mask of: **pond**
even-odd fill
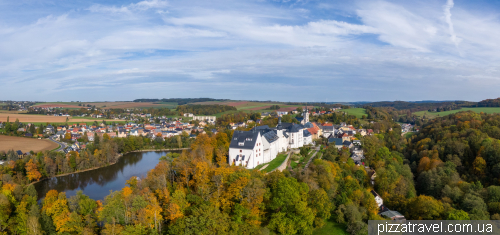
[[[59,177],[55,177],[39,182],[34,185],[38,193],[38,198],[43,199],[48,191],[54,189],[60,192],[66,192],[67,197],[75,195],[77,191],[82,190],[84,194],[95,200],[103,200],[110,192],[110,190],[117,191],[126,186],[126,181],[130,179],[133,175],[143,179],[149,170],[153,169],[158,163],[160,157],[166,155],[168,152],[157,151],[159,152],[139,152],[129,153],[120,158],[116,164],[109,166],[93,170]]]

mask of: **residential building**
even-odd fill
[[[206,121],[210,123],[215,123],[216,119],[216,116],[193,116],[193,120]]]

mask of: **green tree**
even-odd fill
[[[272,230],[282,234],[312,234],[313,222],[315,217],[312,209],[308,207],[308,186],[304,183],[299,183],[295,178],[279,177],[278,181],[273,182],[270,186],[271,194],[267,207],[270,213],[269,225],[267,226]]]

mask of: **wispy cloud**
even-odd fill
[[[457,36],[454,29],[453,23],[451,19],[452,14],[451,13],[451,9],[452,9],[454,5],[454,1],[452,0],[447,0],[447,2],[444,6],[444,13],[446,22],[448,25],[449,32],[451,40],[459,51],[460,52],[458,45],[459,45],[460,41],[460,40]]]
[[[333,2],[328,4],[305,1],[298,2],[230,1],[217,0],[208,2],[199,0],[173,1],[148,0],[118,5],[100,0],[89,5],[66,6],[62,9],[26,7],[30,11],[43,12],[34,20],[24,20],[3,12],[16,10],[19,5],[6,4],[0,11],[0,83],[11,88],[0,93],[0,99],[71,100],[127,100],[144,97],[211,97],[241,99],[306,100],[324,100],[335,101],[362,100],[481,99],[497,95],[496,87],[500,85],[499,74],[500,46],[497,41],[500,36],[500,23],[495,14],[469,11],[467,6],[454,5],[453,1],[443,2],[428,1],[422,2],[377,1]],[[16,20],[16,25],[7,23]],[[20,89],[27,92],[14,92]]]

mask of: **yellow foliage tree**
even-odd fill
[[[30,182],[31,181],[35,180],[36,181],[40,179],[42,175],[41,174],[38,170],[37,166],[33,161],[31,158],[28,163],[27,162],[25,167],[26,171],[27,177],[28,178]]]

